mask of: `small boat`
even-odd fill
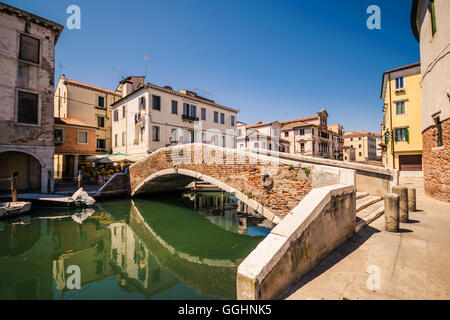
[[[19,215],[27,212],[31,210],[31,202],[0,202],[0,218],[7,218],[13,216]]]
[[[37,205],[45,206],[60,207],[71,207],[90,206],[95,203],[95,199],[89,196],[88,193],[83,190],[83,188],[79,188],[72,196],[64,196],[52,194],[19,194],[18,197],[23,200],[31,202]]]

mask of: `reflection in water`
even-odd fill
[[[165,198],[109,201],[98,205],[95,210],[76,212],[65,210],[60,211],[52,209],[33,210],[33,215],[0,221],[0,299],[207,299],[212,298],[235,299],[235,281],[237,266],[270,230],[261,217],[247,217],[246,208],[234,198],[225,194],[200,193],[179,197]],[[68,266],[77,265],[81,272],[81,290],[71,290],[66,286],[72,274],[67,272]]]

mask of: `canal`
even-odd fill
[[[256,214],[231,195],[218,192],[202,192],[197,193],[173,194],[134,199],[122,199],[98,202],[94,207],[80,210],[33,208],[32,214],[8,220],[0,220],[0,299],[236,299],[236,274],[238,265],[270,231],[271,223]],[[78,268],[80,276],[81,289],[71,289],[75,274],[73,270]]]

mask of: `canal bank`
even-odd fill
[[[197,196],[176,197],[172,194],[168,197],[110,200],[100,201],[83,221],[74,219],[76,212],[66,209],[34,208],[32,214],[0,222],[0,299],[236,299],[236,272],[238,264],[251,252],[270,230],[260,227],[262,219],[256,217],[251,219],[238,212],[237,199],[222,193],[198,193]],[[81,289],[68,289],[67,282],[69,278],[68,266],[79,266],[81,273]]]

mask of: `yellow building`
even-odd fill
[[[421,127],[422,123],[421,110],[421,77],[420,62],[387,71],[383,73],[381,97],[384,101],[384,105],[383,109],[384,115],[382,125],[382,151],[383,165],[390,168],[398,169],[401,171],[422,171],[422,136]]]
[[[111,104],[119,100],[121,97],[120,93],[110,90],[66,78],[63,74],[58,82],[55,92],[54,107],[54,116],[58,118],[69,118],[76,119],[90,126],[96,126],[95,142],[96,152],[102,154],[112,152],[111,125],[112,127]]]

